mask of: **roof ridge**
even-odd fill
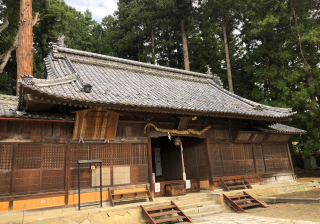
[[[70,48],[67,48],[59,46],[55,43],[51,43],[48,44],[50,44],[52,48],[53,55],[59,58],[63,58],[64,56],[60,54],[59,55],[59,51],[68,53],[75,54],[97,58],[110,60],[122,63],[130,64],[142,67],[142,66],[148,68],[167,71],[171,72],[180,73],[185,75],[194,76],[202,78],[208,78],[212,79],[214,75],[212,75],[189,71],[187,71],[180,69],[173,68],[157,65],[147,63],[143,62],[139,62],[131,60],[105,55],[94,53],[83,51],[78,50]]]

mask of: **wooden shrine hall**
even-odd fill
[[[222,180],[231,182],[244,177],[251,183],[265,184],[293,180],[293,171],[288,144],[291,135],[304,133],[304,131],[281,124],[291,119],[294,113],[290,108],[275,108],[256,103],[231,93],[224,89],[220,80],[216,75],[191,72],[71,49],[51,43],[51,51],[45,61],[43,80],[24,75],[20,81],[19,96],[0,95],[0,212],[22,210],[24,202],[27,209],[78,205],[78,160],[102,160],[102,201],[109,200],[108,190],[119,192],[149,188],[153,198],[166,195],[165,184],[186,183],[186,193],[219,188]],[[100,200],[100,176],[98,164],[82,164],[81,169],[81,202],[95,202]]]

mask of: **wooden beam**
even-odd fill
[[[71,148],[70,141],[68,141],[66,145],[66,151],[65,156],[66,154],[65,161],[65,205],[68,205],[69,203],[68,198],[69,200],[69,196],[70,180],[70,175],[71,157]]]
[[[147,146],[148,154],[148,176],[150,187],[150,192],[153,199],[154,197],[154,188],[152,172],[152,153],[151,142],[150,129],[150,125],[147,129],[148,143],[148,148]]]
[[[191,118],[192,117],[181,117],[180,120],[177,130],[186,130],[188,126],[189,122]]]
[[[209,179],[209,187],[210,191],[214,191],[214,185],[213,178],[212,167],[210,151],[209,140],[209,131],[206,132],[205,144],[207,156],[207,167]]]
[[[152,138],[167,137],[168,135],[168,133],[160,132],[156,131],[152,131],[151,130],[150,135]],[[192,134],[188,134],[182,135],[184,134],[178,134],[170,133],[171,136],[178,136],[182,137],[181,136],[191,137],[200,138],[204,138],[202,139],[206,138],[206,135],[205,134],[199,135]]]

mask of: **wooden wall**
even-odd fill
[[[47,142],[54,143],[64,142],[72,136],[73,128],[73,123],[60,123],[46,122],[24,121],[14,121],[0,120],[0,141],[5,142],[19,142],[23,141],[36,142]]]

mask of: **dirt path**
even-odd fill
[[[313,204],[287,204],[281,203],[279,204],[269,204],[267,209],[260,210],[259,212],[247,213],[245,214],[247,215],[258,216],[276,218],[284,219],[299,220],[311,221],[316,222],[320,222],[320,205],[319,203]]]
[[[320,189],[312,189],[314,190],[304,191],[296,192],[284,194],[274,195],[273,195],[269,197],[273,197],[290,198],[320,198]],[[320,207],[320,204],[319,205]]]

